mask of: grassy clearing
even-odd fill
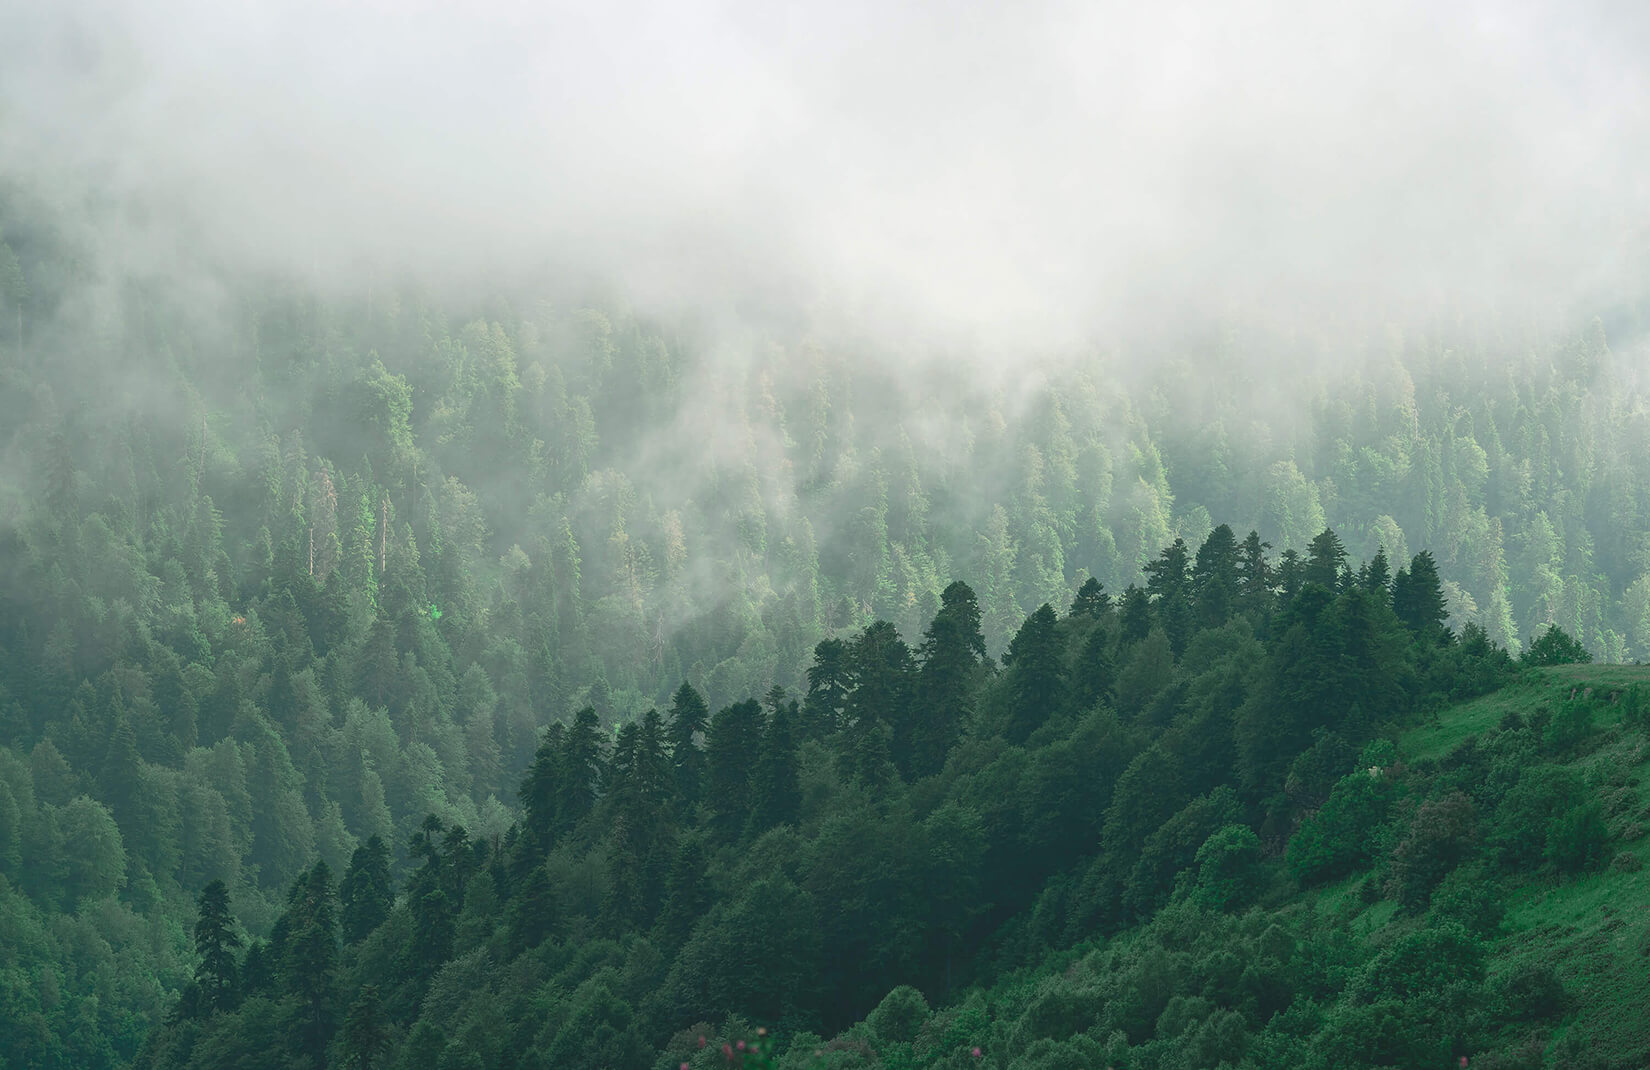
[[[1539,875],[1511,883],[1504,933],[1490,960],[1492,975],[1527,965],[1551,965],[1566,988],[1574,1018],[1567,1027],[1566,1051],[1595,1051],[1611,1066],[1650,1065],[1650,868],[1633,869],[1631,858],[1650,863],[1650,738],[1624,725],[1614,694],[1636,683],[1650,687],[1650,665],[1578,665],[1549,668],[1530,673],[1505,689],[1443,712],[1438,718],[1403,735],[1399,749],[1409,761],[1442,758],[1469,737],[1493,730],[1509,712],[1528,717],[1545,708],[1550,713],[1572,698],[1591,697],[1596,735],[1566,762],[1595,786],[1607,811],[1617,862],[1599,872],[1564,880]],[[1391,911],[1379,918],[1372,909],[1358,916],[1355,923],[1366,932],[1391,922]],[[1357,884],[1351,880],[1333,890],[1338,898],[1350,897]]]

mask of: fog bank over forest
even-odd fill
[[[1191,4],[831,5],[803,10],[751,3],[385,4],[67,1],[0,11],[0,173],[89,218],[104,270],[146,276],[270,269],[354,292],[407,275],[439,288],[544,281],[708,323],[731,334],[801,322],[902,344],[980,351],[995,363],[1041,351],[1083,350],[1211,319],[1284,325],[1400,322],[1454,312],[1605,312],[1643,286],[1650,130],[1644,66],[1650,21],[1631,4],[1258,4],[1212,16]]]

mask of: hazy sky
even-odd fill
[[[122,209],[120,255],[159,267],[182,252],[344,278],[413,267],[437,278],[547,264],[604,279],[642,300],[726,307],[785,301],[1000,342],[1060,342],[1109,328],[1233,310],[1286,317],[1302,309],[1383,315],[1443,297],[1519,301],[1642,287],[1650,203],[1649,23],[1641,4],[1383,2],[891,4],[887,3],[552,3],[269,0],[0,0],[0,169],[69,200],[91,191]]]

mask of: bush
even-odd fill
[[[1577,698],[1564,702],[1545,728],[1543,734],[1543,742],[1549,753],[1562,755],[1571,752],[1592,734],[1594,726],[1592,705],[1589,700]]]
[[[1540,637],[1533,640],[1520,659],[1520,663],[1525,666],[1544,666],[1581,663],[1591,663],[1592,656],[1579,641],[1570,636],[1554,623]]]
[[[1195,864],[1196,880],[1195,899],[1212,909],[1225,910],[1243,907],[1253,901],[1261,889],[1265,876],[1260,842],[1254,831],[1244,824],[1230,824],[1211,834],[1197,852]]]
[[[1468,857],[1478,840],[1476,812],[1470,799],[1462,793],[1456,792],[1439,799],[1429,800],[1420,807],[1405,836],[1392,851],[1390,891],[1405,909],[1418,910],[1427,906],[1433,888],[1452,870]]]
[[[1303,822],[1286,847],[1286,862],[1291,874],[1302,883],[1307,885],[1329,881],[1348,874],[1368,863],[1371,857],[1371,832],[1385,820],[1393,794],[1392,784],[1379,772],[1370,774],[1371,767],[1355,771],[1339,781],[1322,807]]]
[[[1548,832],[1545,857],[1549,864],[1562,873],[1578,873],[1596,868],[1602,864],[1607,855],[1609,836],[1600,807],[1595,801],[1590,800],[1569,810],[1554,821]]]
[[[1559,1016],[1565,1010],[1566,994],[1563,986],[1550,964],[1525,962],[1518,965],[1495,979],[1491,986],[1491,1000],[1500,1017],[1510,1020],[1540,1021]]]

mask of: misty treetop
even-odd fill
[[[1245,404],[1268,389],[1194,390],[1170,362],[1151,388],[1060,365],[1025,389],[881,370],[850,344],[785,334],[737,365],[719,359],[694,329],[622,311],[515,299],[463,304],[405,290],[339,299],[272,282],[230,281],[210,300],[159,284],[107,287],[85,277],[75,230],[9,193],[0,199],[12,332],[0,331],[0,722],[4,767],[0,863],[24,969],[12,988],[36,1050],[75,1065],[124,1064],[183,992],[203,1012],[235,997],[283,1037],[294,1006],[307,1008],[300,1055],[312,1059],[354,1020],[370,1049],[376,1021],[409,1021],[391,976],[326,1015],[325,993],[282,989],[283,955],[252,941],[230,975],[231,938],[273,939],[300,878],[315,904],[364,884],[375,895],[291,918],[309,955],[328,955],[321,930],[363,932],[393,914],[391,886],[459,850],[499,852],[512,831],[562,866],[522,888],[486,869],[516,946],[659,926],[708,961],[723,945],[694,935],[734,844],[766,842],[849,797],[818,857],[837,857],[886,826],[944,858],[984,853],[978,894],[943,891],[937,868],[881,884],[844,867],[752,876],[765,899],[725,905],[725,931],[761,924],[818,970],[752,1012],[847,1022],[890,976],[967,977],[980,941],[1071,859],[1071,843],[1135,852],[1184,804],[1173,792],[1224,774],[1267,851],[1287,828],[1292,758],[1327,722],[1350,740],[1407,711],[1490,686],[1524,640],[1535,661],[1625,660],[1650,642],[1642,452],[1646,409],[1597,328],[1511,356],[1451,332],[1395,341],[1358,375],[1303,383],[1292,419],[1259,428]],[[422,945],[392,953],[408,978],[440,966],[474,873],[418,886]],[[1096,874],[1079,924],[1141,916],[1172,875]],[[980,809],[932,807],[921,786],[1002,739],[1009,764],[965,768]],[[867,903],[863,929],[778,925],[822,900]],[[192,927],[215,880],[244,928]],[[1096,763],[1131,788],[1116,807],[1072,779]],[[1079,800],[1062,812],[1018,802],[1026,776]],[[732,988],[690,975],[683,1006],[730,1006]],[[949,902],[930,931],[889,903]],[[1188,702],[1232,731],[1174,728]],[[924,801],[902,826],[883,812],[907,787]],[[1051,747],[1067,767],[1020,767],[1028,748]],[[1227,675],[1193,686],[1182,667],[1209,661]],[[350,862],[376,841],[370,878]],[[919,388],[935,417],[910,417]]]
[[[771,1031],[789,1044],[780,1066],[833,1066],[1067,1065],[1099,1055],[1157,1067],[1174,1052],[1258,1053],[1232,1066],[1277,1066],[1263,1052],[1287,1049],[1340,1067],[1378,1065],[1349,1038],[1364,1030],[1420,1051],[1481,1050],[1539,1001],[1539,1017],[1557,1018],[1564,992],[1549,970],[1520,976],[1530,995],[1486,987],[1483,961],[1495,926],[1452,873],[1469,865],[1527,866],[1492,845],[1539,840],[1558,875],[1598,869],[1613,833],[1556,761],[1588,738],[1592,703],[1573,706],[1579,733],[1508,720],[1502,731],[1526,768],[1485,836],[1461,776],[1403,773],[1389,734],[1415,711],[1507,684],[1519,670],[1474,624],[1457,636],[1443,625],[1440,585],[1423,551],[1387,579],[1379,562],[1352,568],[1333,531],[1314,540],[1294,593],[1264,558],[1255,614],[1231,605],[1241,578],[1234,534],[1222,524],[1203,542],[1195,574],[1178,542],[1154,558],[1145,637],[1130,637],[1119,606],[1091,581],[1064,614],[1045,604],[1022,621],[1000,670],[985,654],[974,590],[954,581],[916,649],[888,621],[818,644],[801,696],[779,687],[712,713],[691,683],[607,740],[591,706],[546,730],[519,788],[522,818],[491,839],[428,815],[409,839],[410,873],[392,882],[381,840],[357,848],[338,884],[323,860],[295,877],[268,940],[251,942],[237,970],[220,881],[198,900],[196,980],[138,1056],[141,1067],[205,1066],[235,1050],[277,1052],[294,1066],[704,1066]],[[1378,860],[1389,869],[1385,894],[1425,925],[1389,949],[1353,942],[1291,896]],[[1046,956],[1069,963],[1081,955],[1083,982],[1111,995],[1066,993],[1054,1007],[1026,1008],[1025,973]],[[1036,1039],[1088,1034],[1077,1049],[1024,1065]],[[1513,802],[1525,788],[1557,807],[1539,820]],[[1628,724],[1642,731],[1650,699],[1633,689]],[[1396,590],[1434,613],[1397,614]],[[1398,1024],[1366,1022],[1372,999]],[[1071,970],[1031,974],[1042,991]],[[1183,625],[1179,655],[1166,629]]]

